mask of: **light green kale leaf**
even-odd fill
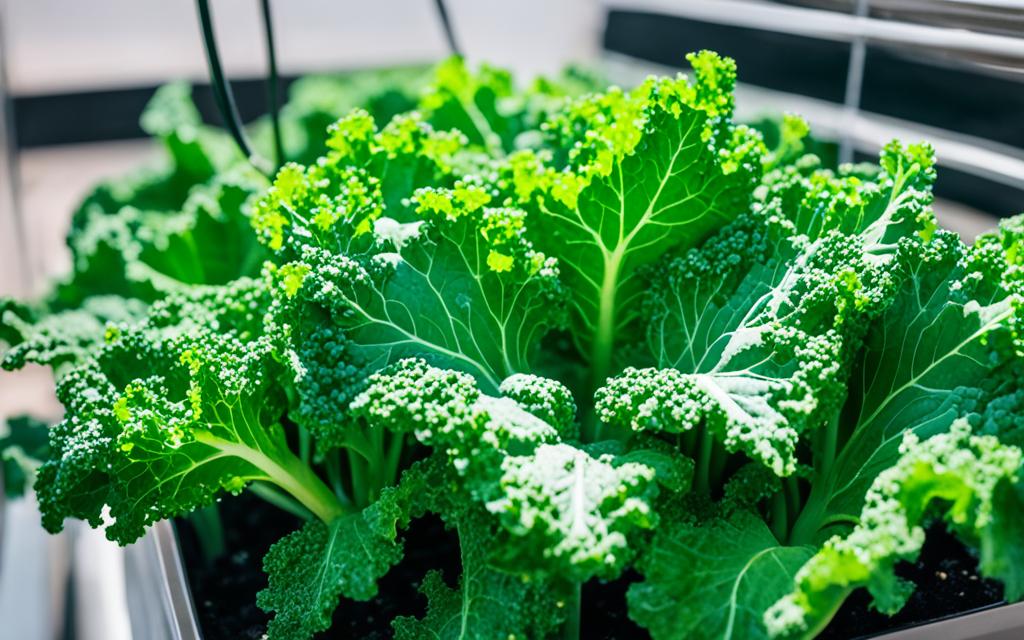
[[[770,174],[759,189],[757,206],[697,249],[667,262],[657,274],[645,308],[650,319],[648,343],[659,368],[629,369],[598,391],[596,402],[599,419],[610,425],[644,431],[688,432],[704,424],[731,451],[742,451],[784,476],[795,472],[798,439],[830,418],[843,399],[847,363],[852,359],[868,321],[885,309],[898,284],[890,266],[893,260],[892,236],[932,230],[927,189],[934,176],[930,148],[891,146],[882,153],[880,182],[870,185],[855,177],[838,177],[809,163]]]
[[[796,574],[794,590],[766,611],[765,622],[774,637],[804,637],[818,633],[830,619],[850,592],[865,586],[873,597],[874,608],[891,615],[901,609],[915,586],[894,574],[897,561],[915,561],[925,540],[925,526],[931,518],[940,518],[956,536],[981,549],[980,569],[984,575],[1000,579],[1005,584],[1007,600],[1014,601],[1024,595],[1024,561],[1020,549],[1024,511],[1024,490],[1020,482],[1022,454],[1018,448],[1000,444],[993,436],[973,436],[967,422],[961,418],[946,432],[922,441],[912,430],[904,433],[897,462],[875,478],[865,498],[858,524],[846,535],[832,537]]]
[[[114,323],[131,323],[144,316],[146,308],[144,303],[138,300],[116,296],[96,296],[85,299],[78,308],[53,312],[20,304],[10,299],[0,299],[0,343],[7,343],[0,364],[5,370],[17,370],[30,363],[52,367],[58,378],[70,367],[83,361],[103,342],[107,325]]]
[[[575,340],[592,368],[594,387],[599,386],[613,369],[615,348],[623,332],[642,316],[642,297],[648,285],[643,268],[659,260],[667,251],[689,249],[748,209],[761,169],[762,146],[758,134],[731,124],[735,63],[707,51],[689,57],[696,73],[693,83],[685,77],[651,79],[629,93],[616,89],[579,99],[551,117],[543,128],[549,137],[548,149],[538,155],[527,151],[515,154],[496,172],[498,189],[528,211],[527,234],[540,250],[556,258],[570,293],[571,321]]]
[[[336,150],[323,162],[304,170],[296,166],[285,167],[258,208],[254,222],[268,245],[288,261],[276,270],[282,304],[294,306],[299,315],[311,313],[305,307],[321,308],[345,334],[351,355],[374,370],[408,356],[427,357],[437,364],[471,372],[491,392],[505,376],[528,369],[528,361],[541,336],[562,321],[561,290],[556,263],[533,249],[523,234],[524,213],[514,209],[491,207],[491,196],[478,186],[457,184],[443,163],[461,144],[452,134],[438,134],[413,119],[395,120],[378,134],[368,116],[356,113],[337,125],[350,133],[337,139]],[[454,188],[440,189],[430,184],[451,184]]]
[[[809,541],[831,522],[855,522],[868,490],[879,473],[895,464],[904,432],[911,430],[923,439],[948,430],[954,419],[983,409],[985,403],[1004,394],[1018,356],[1020,278],[1015,256],[1020,243],[1019,222],[1010,220],[998,232],[981,238],[972,249],[951,234],[938,231],[924,247],[909,247],[892,268],[904,272],[904,282],[889,308],[870,326],[863,349],[856,358],[850,379],[849,399],[837,421],[838,441],[820,454],[807,507],[797,524],[795,534]]]
[[[330,490],[288,448],[280,421],[286,405],[273,341],[262,334],[262,320],[269,302],[269,293],[261,283],[243,280],[226,287],[198,288],[154,304],[144,324],[109,327],[104,346],[59,381],[58,394],[67,411],[64,419],[52,429],[50,444],[53,455],[39,470],[36,488],[45,528],[59,532],[66,517],[78,517],[97,527],[103,519],[104,504],[109,507],[108,537],[123,544],[136,540],[151,523],[210,504],[223,492],[239,493],[251,480],[275,484],[327,522],[342,508]]]

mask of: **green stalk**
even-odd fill
[[[354,451],[350,449],[346,451],[349,463],[349,468],[351,481],[353,502],[358,506],[362,507],[368,504],[368,497],[369,491],[366,464],[365,459]]]
[[[714,445],[714,439],[707,425],[702,425],[702,430],[694,477],[694,488],[696,492],[706,496],[710,494],[710,471],[712,450]]]
[[[248,488],[252,493],[268,503],[273,505],[304,520],[309,520],[314,517],[311,512],[296,500],[276,489],[271,485],[257,481],[252,483]]]
[[[570,590],[570,597],[565,604],[566,614],[566,619],[562,627],[561,640],[579,640],[580,636],[581,618],[581,583],[574,583]]]
[[[338,498],[316,474],[310,466],[305,463],[284,446],[276,446],[272,443],[266,444],[273,457],[264,451],[245,444],[224,440],[207,431],[197,430],[195,434],[196,440],[227,454],[248,462],[261,471],[267,481],[276,485],[289,494],[303,506],[327,524],[348,511]]]
[[[844,589],[839,594],[835,595],[834,600],[827,615],[822,616],[819,622],[813,627],[808,629],[799,636],[802,640],[812,640],[818,636],[825,628],[835,615],[840,607],[852,591],[852,589]]]
[[[810,493],[790,531],[790,539],[793,544],[809,544],[823,525],[828,498],[831,493],[831,482],[830,475],[836,459],[838,443],[839,415],[832,418],[823,429],[817,431],[814,449],[814,471]]]
[[[714,487],[721,487],[723,483],[723,479],[727,463],[729,459],[729,455],[724,446],[717,441],[713,441],[712,448],[712,453],[709,471],[709,488]]]
[[[404,434],[395,433],[390,435],[390,440],[385,458],[385,471],[384,469],[385,482],[383,486],[387,486],[395,484],[398,479],[398,469],[401,463],[404,441]]]
[[[205,565],[212,566],[215,560],[224,554],[225,548],[224,532],[217,504],[213,504],[197,510],[188,515],[188,519],[196,531]]]
[[[830,492],[824,489],[826,483],[823,481],[817,484],[812,484],[812,490],[802,510],[790,530],[790,540],[792,544],[810,544],[821,527],[824,519],[828,496]]]
[[[790,518],[795,520],[800,511],[801,503],[798,479],[793,476],[789,476],[781,479],[786,497],[787,512]],[[792,525],[796,522],[788,522],[787,525]]]
[[[771,501],[771,530],[780,544],[787,544],[787,530],[788,518],[786,502],[784,491],[781,490],[773,494]]]
[[[823,431],[819,430],[817,433],[819,437],[818,441],[817,454],[815,458],[815,468],[822,476],[830,471],[834,463],[836,455],[838,438],[839,418],[838,413],[828,422]]]
[[[342,481],[340,463],[340,452],[335,450],[329,452],[325,458],[324,464],[329,483],[338,497],[347,496]]]
[[[306,465],[310,464],[312,447],[311,436],[308,430],[301,426],[298,426],[298,431],[300,458]]]

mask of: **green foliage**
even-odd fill
[[[482,188],[458,182],[449,162],[463,148],[460,134],[437,133],[414,116],[400,116],[378,133],[366,112],[356,112],[335,124],[326,160],[306,169],[291,164],[283,169],[258,207],[254,222],[266,243],[288,262],[276,270],[282,302],[300,316],[328,316],[347,337],[351,358],[376,369],[410,355],[427,355],[436,363],[468,371],[493,391],[507,375],[527,370],[530,353],[544,332],[560,323],[562,290],[554,262],[535,250],[522,234],[525,214],[519,210],[490,206],[492,197]]]
[[[5,495],[9,498],[21,497],[32,484],[38,467],[48,456],[48,424],[27,416],[19,416],[7,420],[3,430],[0,430],[0,477]]]
[[[720,638],[725,640],[767,638],[761,619],[762,612],[790,589],[794,574],[813,554],[808,547],[782,546],[763,520],[743,509],[728,517],[716,516],[699,522],[673,521],[660,529],[641,567],[647,579],[631,588],[628,594],[631,617],[651,632],[652,638]]]
[[[514,572],[581,582],[593,576],[616,577],[633,555],[629,539],[637,532],[653,527],[657,520],[651,509],[657,493],[654,467],[644,464],[644,457],[629,457],[623,452],[591,452],[562,440],[557,428],[525,410],[536,405],[531,401],[522,405],[509,398],[497,398],[480,393],[470,376],[431,367],[421,360],[404,360],[388,370],[371,376],[369,386],[352,403],[353,412],[377,426],[401,432],[412,432],[418,440],[444,454],[460,487],[498,518],[506,543],[491,551],[494,561]],[[553,380],[545,384],[535,379],[534,388],[554,389],[562,399],[548,405],[554,415],[568,411],[572,400]]]
[[[265,288],[257,282],[241,280],[228,287],[203,289],[171,296],[153,305],[146,320],[138,325],[112,325],[105,341],[86,361],[61,378],[57,392],[68,413],[50,434],[51,457],[40,469],[36,489],[46,528],[54,532],[62,528],[65,517],[78,517],[99,525],[105,504],[109,509],[108,538],[126,544],[137,539],[148,525],[163,518],[181,515],[213,502],[222,492],[238,493],[251,481],[274,483],[315,514],[325,518],[342,510],[340,503],[306,465],[289,451],[280,421],[286,405],[272,341],[262,333],[262,317],[269,298]]]
[[[746,209],[761,171],[762,143],[753,132],[730,124],[735,64],[708,51],[689,58],[696,71],[694,83],[685,77],[651,79],[629,93],[615,89],[576,100],[544,124],[550,148],[539,154],[524,152],[513,157],[504,171],[502,186],[532,217],[526,233],[546,254],[556,257],[569,290],[573,334],[592,371],[592,380],[597,386],[613,371],[617,338],[632,329],[641,316],[641,298],[650,281],[643,277],[643,268],[657,261],[665,252],[691,248]]]
[[[1021,463],[1024,442],[1023,215],[969,246],[937,226],[930,208],[935,159],[927,144],[886,144],[876,165],[838,166],[796,115],[753,129],[732,123],[735,64],[708,51],[689,56],[694,77],[651,78],[634,89],[603,88],[577,71],[519,89],[508,72],[452,58],[428,74],[416,68],[302,80],[282,113],[286,161],[271,182],[247,165],[223,133],[202,124],[182,85],[159,91],[142,123],[166,148],[165,164],[97,187],[76,214],[69,237],[75,271],[40,303],[0,302],[5,368],[40,362],[54,368],[66,417],[49,431],[49,452],[25,422],[0,439],[0,454],[11,488],[24,484],[23,462],[42,456],[35,486],[46,529],[58,531],[68,517],[86,520],[120,543],[132,542],[154,521],[210,508],[225,495],[250,490],[305,521],[269,549],[259,606],[272,615],[267,638],[304,639],[328,630],[336,607],[377,597],[381,579],[404,558],[407,532],[418,517],[438,516],[460,547],[461,575],[427,571],[420,584],[427,614],[392,621],[396,638],[538,638],[577,635],[581,584],[640,572],[627,596],[629,615],[656,639],[810,637],[821,631],[851,592],[866,587],[879,611],[896,613],[914,587],[895,576],[895,564],[917,558],[927,526],[940,521],[978,554],[981,573],[1004,582],[1009,600],[1024,596]],[[270,145],[265,121],[255,126],[256,145]]]
[[[431,481],[438,475],[429,460],[406,471],[398,487],[386,489],[376,503],[360,512],[343,515],[328,522],[313,520],[273,545],[265,557],[263,565],[269,579],[268,585],[258,596],[259,607],[276,615],[268,627],[268,636],[276,638],[307,638],[330,627],[331,617],[341,596],[357,600],[368,600],[377,594],[377,581],[403,557],[399,530],[406,527],[414,516],[422,515],[430,501]]]
[[[485,515],[478,511],[469,511],[458,519],[457,529],[460,542],[460,555],[462,571],[457,589],[453,589],[446,584],[440,572],[434,571],[427,573],[419,588],[427,599],[427,613],[424,618],[398,617],[392,623],[396,640],[413,640],[423,638],[454,640],[461,638],[538,638],[548,636],[561,622],[560,610],[565,604],[559,593],[542,582],[525,581],[518,576],[492,569],[488,557],[493,546],[492,527]]]
[[[1024,595],[1024,574],[1019,564],[1022,509],[1020,478],[1022,454],[1019,448],[1001,445],[994,436],[972,436],[966,421],[960,419],[947,431],[922,442],[914,432],[904,433],[897,462],[877,476],[866,494],[858,525],[845,537],[833,537],[800,569],[795,578],[795,590],[770,608],[764,617],[773,636],[801,636],[809,629],[820,630],[851,590],[865,586],[872,595],[874,608],[892,615],[901,609],[915,586],[894,574],[897,561],[915,561],[925,539],[922,524],[937,515],[961,538],[981,548],[981,571],[1004,582],[1007,599],[1014,601]]]

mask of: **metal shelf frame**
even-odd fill
[[[952,28],[879,19],[853,13],[847,14],[825,10],[776,4],[752,0],[605,0],[605,8],[622,10],[650,12],[713,23],[751,28],[787,34],[851,43],[861,40],[873,44],[883,44],[933,49],[949,52],[983,54],[1024,64],[1024,39]]]
[[[892,0],[854,0],[849,3],[851,13],[753,0],[603,0],[608,10],[646,12],[716,24],[849,43],[851,47],[844,101],[840,104],[750,86],[737,88],[741,104],[744,95],[763,109],[792,110],[807,118],[813,129],[840,141],[840,160],[851,161],[854,150],[874,154],[882,144],[894,138],[931,141],[935,147],[940,164],[1001,184],[1024,190],[1024,150],[956,132],[862,111],[860,105],[866,45],[876,45],[935,54],[937,58],[955,58],[965,62],[1022,74],[1021,90],[1024,91],[1024,39],[951,27],[911,23],[870,17],[870,9],[875,5],[892,10],[895,4]],[[950,6],[979,9],[986,7],[1002,11],[1019,9],[1024,24],[1024,0],[943,0],[935,4],[947,12]],[[919,2],[914,8],[921,11]]]

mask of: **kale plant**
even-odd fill
[[[151,194],[181,211],[153,227],[137,206],[105,216],[138,250],[115,252],[124,281],[106,294],[141,300],[130,315],[71,309],[73,332],[55,330],[57,320],[8,303],[2,336],[14,344],[7,366],[33,361],[61,365],[58,392],[68,414],[50,433],[50,454],[35,482],[46,529],[58,531],[67,517],[84,519],[126,544],[159,519],[183,516],[247,489],[305,520],[303,526],[273,545],[263,562],[269,581],[257,604],[272,615],[268,638],[308,638],[328,629],[336,607],[377,596],[379,580],[401,561],[409,523],[428,514],[438,515],[459,541],[462,576],[424,575],[425,617],[400,616],[391,623],[396,638],[578,638],[581,584],[639,572],[623,606],[655,639],[812,637],[824,628],[850,593],[864,587],[880,612],[897,613],[915,586],[895,575],[896,563],[918,557],[927,526],[943,525],[978,553],[981,573],[1002,580],[1009,601],[1024,595],[1022,536],[1021,269],[1024,219],[1011,219],[970,246],[937,226],[931,208],[935,157],[927,144],[888,144],[876,164],[827,168],[805,149],[807,126],[786,116],[768,148],[760,133],[732,121],[735,64],[708,51],[689,56],[694,77],[652,78],[635,88],[587,92],[591,80],[577,73],[517,90],[507,73],[485,67],[473,73],[457,58],[442,64],[407,110],[393,99],[366,102],[331,124],[321,144],[308,133],[332,108],[313,98],[293,121],[294,143],[321,154],[308,164],[287,163],[266,188],[234,190],[245,168],[179,161],[177,167],[202,165],[206,182],[183,197],[166,181]],[[247,224],[197,232],[202,207],[242,212]],[[197,142],[177,128],[156,124],[174,149]]]

